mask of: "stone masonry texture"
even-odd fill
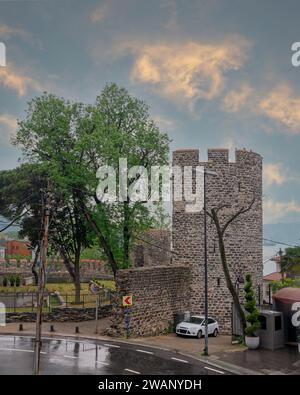
[[[184,166],[204,166],[207,170],[214,171],[218,175],[207,175],[207,210],[224,205],[229,205],[220,211],[220,219],[222,224],[243,207],[248,207],[255,195],[256,200],[251,210],[237,218],[228,228],[225,234],[225,243],[227,258],[233,283],[236,283],[238,276],[243,276],[247,273],[252,273],[255,290],[262,282],[263,270],[262,243],[262,157],[256,153],[243,150],[235,150],[235,162],[229,162],[229,151],[225,149],[209,149],[207,162],[199,162],[199,150],[181,150],[173,152],[173,165]],[[173,202],[173,231],[172,238],[174,255],[173,263],[190,265],[191,273],[191,282],[190,286],[191,296],[189,310],[194,313],[204,314],[204,240],[203,211],[196,213],[190,213],[185,211],[185,202]],[[208,273],[208,283],[209,315],[216,318],[219,322],[221,333],[231,333],[231,322],[232,298],[227,288],[220,259],[217,236],[214,223],[207,217]]]
[[[125,311],[121,304],[123,295],[133,295],[133,307],[129,307],[130,323],[130,334],[133,336],[148,336],[157,335],[166,331],[173,326],[174,318],[174,314],[188,309],[190,296],[188,284],[190,283],[190,271],[188,267],[184,265],[168,265],[164,266],[145,267],[121,270],[117,273],[117,284],[116,301],[113,308],[113,324],[110,330],[110,335],[120,336],[124,336],[126,333]]]
[[[169,230],[161,229],[151,229],[143,233],[142,237],[138,240],[136,240],[136,244],[133,250],[131,258],[134,267],[136,267],[165,265],[170,263],[171,255],[170,251],[171,239],[171,233]]]
[[[111,335],[124,335],[127,331],[122,303],[122,295],[133,295],[134,305],[130,310],[130,332],[132,336],[144,336],[155,335],[167,331],[174,319],[174,314],[186,311],[196,314],[204,314],[204,239],[203,210],[199,212],[187,212],[185,201],[174,201],[172,220],[172,259],[165,265],[161,265],[161,259],[149,254],[145,266],[119,271],[117,277],[117,291],[112,316],[113,324],[110,330]],[[253,278],[254,288],[257,291],[262,283],[263,270],[262,241],[262,158],[259,154],[245,150],[235,150],[235,162],[229,162],[229,151],[225,149],[208,149],[208,159],[204,162],[199,162],[199,151],[195,149],[173,151],[173,166],[183,167],[192,165],[191,180],[195,192],[195,166],[202,166],[218,175],[207,175],[207,210],[226,205],[220,212],[219,217],[222,224],[243,207],[248,207],[255,196],[255,202],[250,211],[239,216],[228,228],[225,234],[225,243],[227,259],[233,283],[238,287],[237,278],[251,272]],[[219,320],[221,334],[231,334],[232,306],[232,298],[227,288],[221,263],[215,226],[211,219],[207,216],[208,277],[209,315]],[[241,301],[243,296],[243,285],[239,285]]]

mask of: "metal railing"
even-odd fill
[[[89,293],[80,293],[80,300],[76,300],[76,296],[75,293],[52,293],[46,292],[44,298],[44,312],[52,312],[53,309],[58,309],[63,308],[67,309],[86,308],[95,308],[97,296]],[[36,312],[37,292],[16,292],[14,293],[0,293],[0,302],[6,306],[6,313],[23,313]],[[99,298],[100,306],[108,305],[112,303],[113,291],[105,289],[100,292]]]

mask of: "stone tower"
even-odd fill
[[[225,149],[208,149],[208,162],[199,162],[199,150],[191,150],[178,150],[173,153],[173,166],[203,166],[207,169],[216,172],[218,175],[207,175],[207,210],[225,204],[231,206],[222,210],[221,219],[222,223],[241,208],[249,205],[255,194],[256,200],[251,210],[238,217],[228,228],[225,234],[225,244],[232,280],[235,285],[238,277],[251,272],[256,292],[262,281],[263,271],[262,240],[262,158],[259,154],[245,150],[235,150],[235,162],[229,162],[229,151]],[[203,211],[194,213],[186,212],[186,202],[173,202],[173,228],[172,233],[173,263],[189,265],[191,269],[190,298],[190,312],[204,314],[204,238]],[[231,333],[232,299],[226,285],[221,263],[215,226],[211,219],[207,217],[208,273],[209,315],[218,319],[222,333]],[[195,171],[192,175],[194,185]]]

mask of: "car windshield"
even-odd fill
[[[197,317],[190,317],[190,318],[184,321],[184,322],[189,323],[198,324],[202,324],[203,320],[203,318]]]

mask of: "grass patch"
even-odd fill
[[[75,292],[75,288],[73,283],[49,283],[45,285],[48,292],[53,292],[57,291],[62,294],[71,294]],[[6,287],[0,286],[0,293],[12,293],[16,292],[21,293],[34,293],[38,291],[38,287],[33,285],[26,285],[28,286],[12,287]],[[111,290],[115,290],[115,284],[114,280],[98,280],[98,282],[106,288]],[[89,293],[89,283],[81,283],[81,292],[85,294]]]

